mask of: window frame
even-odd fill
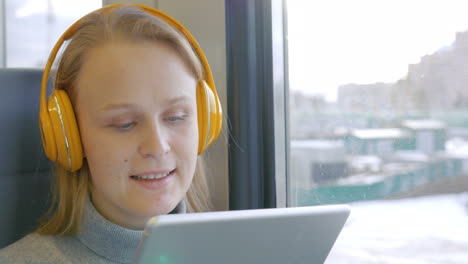
[[[229,133],[229,200],[231,210],[283,207],[287,206],[288,144],[287,115],[288,99],[285,44],[284,23],[285,4],[283,0],[261,0],[257,1],[243,0],[226,0],[226,39],[227,61],[227,90]]]
[[[5,68],[6,66],[6,61],[7,57],[6,50],[6,6],[6,0],[0,0],[0,51],[0,68]]]

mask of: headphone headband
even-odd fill
[[[132,6],[138,7],[142,9],[146,12],[161,19],[172,27],[176,29],[184,35],[195,51],[200,60],[205,72],[206,77],[205,79],[208,85],[215,96],[218,97],[212,73],[206,57],[203,52],[198,43],[189,31],[179,22],[167,14],[159,10],[147,6],[136,4],[130,4]],[[86,15],[75,22],[63,33],[54,46],[45,67],[43,77],[41,83],[41,92],[40,96],[41,112],[47,113],[46,108],[46,92],[47,83],[51,68],[60,48],[66,40],[67,40],[73,36],[82,20],[92,13],[111,10],[112,8],[129,4],[115,4],[98,9]]]

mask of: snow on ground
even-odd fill
[[[352,210],[349,218],[327,259],[326,264],[358,263],[363,264],[445,264],[468,264],[468,191],[467,193],[438,195],[397,200],[388,200],[351,203]]]

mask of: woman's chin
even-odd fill
[[[174,209],[178,204],[179,203],[175,201],[173,202],[168,202],[170,201],[162,203],[163,202],[157,203],[148,203],[150,204],[139,203],[135,211],[140,212],[136,214],[139,214],[148,219],[155,216],[164,215],[169,213],[174,210]]]

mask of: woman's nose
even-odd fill
[[[165,132],[163,129],[159,128],[155,125],[153,125],[146,130],[142,136],[143,140],[141,142],[139,149],[140,154],[145,158],[154,158],[163,156],[170,151],[170,146]]]

